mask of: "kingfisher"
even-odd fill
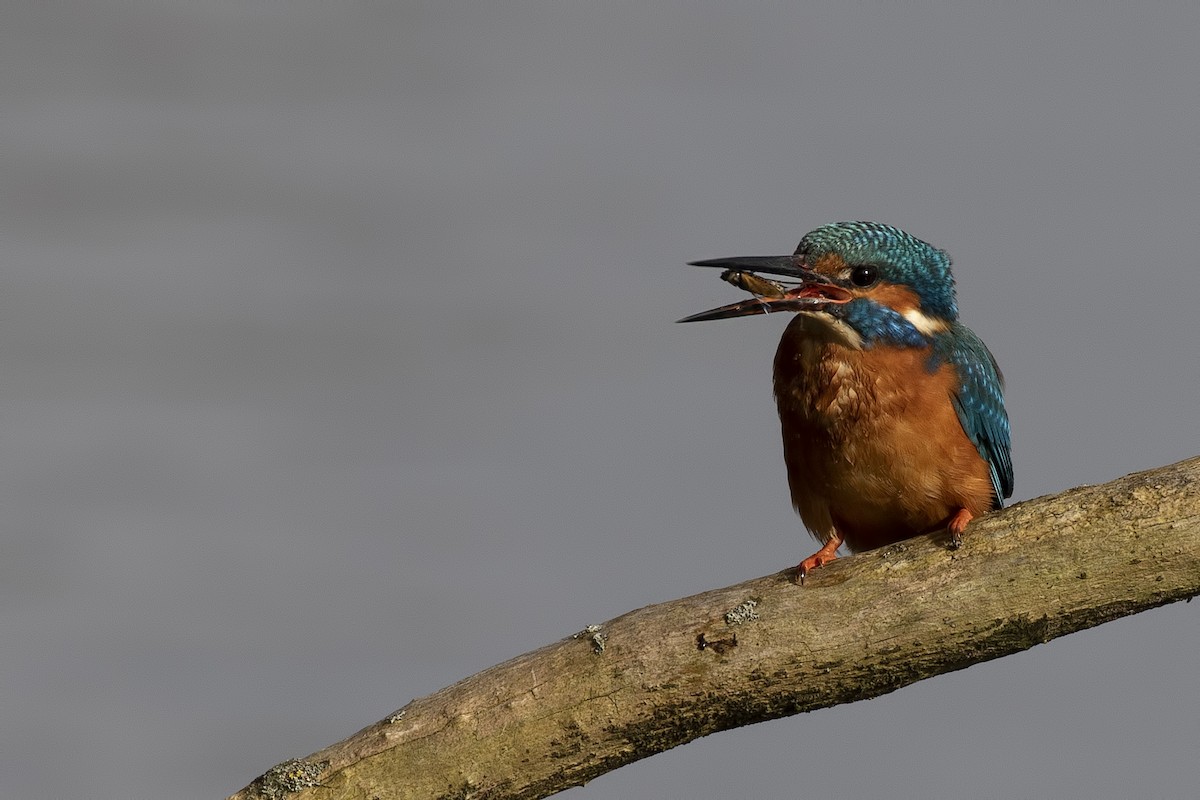
[[[780,312],[794,312],[779,342],[774,361],[774,392],[779,414],[792,503],[806,527],[822,547],[795,567],[800,584],[811,571],[832,561],[843,544],[852,552],[869,550],[926,533],[945,531],[952,549],[958,547],[971,519],[1000,507],[1013,491],[1010,427],[1004,403],[1002,374],[984,341],[960,322],[949,254],[897,228],[871,221],[829,223],[803,236],[793,256],[735,257],[693,262],[697,266],[723,269],[722,278],[755,295],[750,299],[686,317],[680,323]],[[758,272],[782,277],[787,284],[758,277]]]

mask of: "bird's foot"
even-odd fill
[[[960,508],[950,519],[947,526],[947,529],[950,536],[950,549],[957,550],[962,544],[963,538],[963,534],[968,524],[973,518],[973,514],[967,508]]]
[[[820,550],[802,561],[796,568],[798,581],[802,587],[809,572],[838,558],[836,552],[842,541],[841,537],[835,536],[825,543]]]

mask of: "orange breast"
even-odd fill
[[[839,532],[852,551],[875,548],[945,526],[949,518],[962,507],[978,516],[991,508],[993,491],[987,465],[964,432],[951,403],[951,393],[957,381],[951,367],[944,363],[934,374],[927,371],[929,349],[876,347],[857,351],[831,340],[812,319],[800,314],[787,326],[775,359],[775,392],[779,410],[792,501],[807,528],[822,542]]]

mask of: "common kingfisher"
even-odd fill
[[[876,548],[929,532],[948,531],[951,547],[958,547],[972,518],[1000,507],[1013,490],[1009,419],[1004,406],[1002,373],[982,340],[960,322],[949,254],[893,226],[856,220],[825,225],[803,236],[793,256],[737,257],[694,262],[695,266],[721,268],[723,278],[756,297],[680,319],[682,323],[785,311],[796,312],[784,331],[774,359],[774,392],[780,418],[791,499],[805,526],[823,546],[796,567],[800,583],[812,570],[834,560],[842,543],[855,552]],[[790,285],[758,277],[759,272],[782,277]]]

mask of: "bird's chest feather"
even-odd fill
[[[785,422],[802,426],[843,448],[877,441],[900,421],[935,404],[950,410],[947,376],[928,369],[930,353],[928,348],[901,348],[879,347],[856,349],[820,337],[803,335],[785,335],[777,354],[775,368],[775,390],[781,416]]]
[[[869,546],[902,531],[909,535],[938,523],[956,506],[956,482],[980,472],[979,458],[959,423],[950,396],[958,380],[947,363],[930,370],[930,348],[877,346],[862,350],[831,338],[798,316],[782,338],[775,361],[775,386],[793,501],[809,528],[821,538],[832,523],[844,530],[852,547]]]

